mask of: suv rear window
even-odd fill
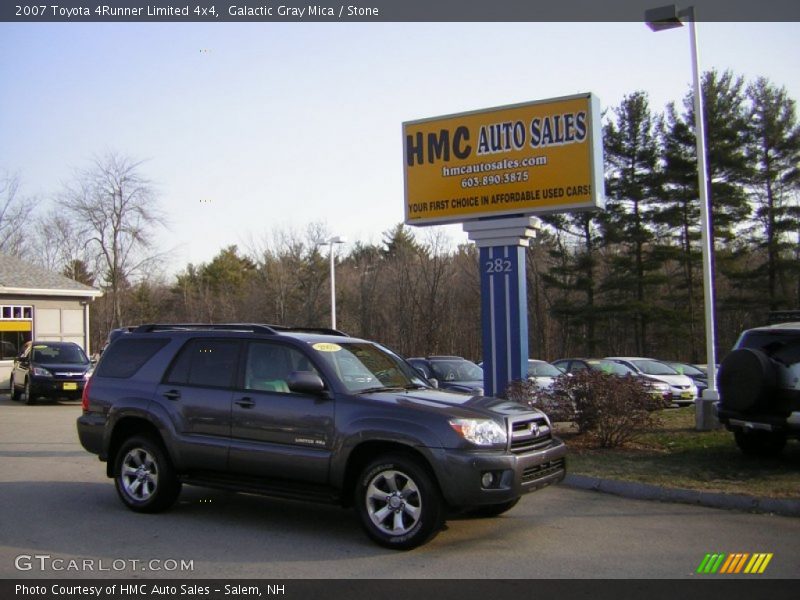
[[[794,330],[762,330],[746,332],[736,347],[741,348],[748,348],[761,350],[773,359],[788,365],[800,361],[800,331]]]
[[[160,338],[126,338],[118,340],[105,351],[95,373],[99,377],[122,378],[128,378],[132,376],[153,356],[168,343],[170,339]]]

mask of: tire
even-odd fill
[[[408,550],[424,544],[440,530],[444,523],[444,506],[438,486],[428,471],[416,460],[408,456],[391,454],[383,456],[369,463],[362,472],[356,485],[355,496],[356,509],[365,532],[374,541],[384,547],[401,550]]]
[[[777,385],[777,373],[774,365],[766,354],[758,350],[746,348],[735,350],[728,354],[723,361],[720,368],[719,379],[720,396],[723,407],[729,410],[739,411],[753,410],[768,403],[770,397],[774,392]]]
[[[24,390],[25,388],[24,395],[24,401],[26,405],[31,405],[34,403],[34,399],[32,396],[30,379],[26,379]]]
[[[9,386],[10,392],[10,399],[17,402],[20,401],[20,395],[16,388],[13,376],[13,374],[10,378]]]
[[[137,512],[152,513],[166,510],[174,504],[180,493],[181,487],[169,458],[160,443],[147,436],[135,436],[126,440],[120,447],[115,459],[114,470],[115,487],[120,498],[127,507]]]
[[[765,458],[775,457],[780,455],[786,443],[786,436],[778,433],[763,431],[759,431],[745,432],[737,429],[734,434],[736,443],[744,455]]]
[[[469,510],[467,514],[471,517],[482,518],[494,518],[510,510],[518,504],[520,497],[512,500],[502,503],[477,507]]]

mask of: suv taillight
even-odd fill
[[[91,376],[85,383],[84,388],[82,394],[82,401],[81,406],[84,413],[89,411],[89,393],[91,385],[92,380]]]

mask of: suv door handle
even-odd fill
[[[164,391],[163,396],[171,400],[175,400],[181,397],[180,391],[176,390],[171,390],[166,392],[165,393]]]
[[[254,401],[249,397],[244,397],[233,402],[243,408],[251,408],[256,405]]]

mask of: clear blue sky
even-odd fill
[[[669,100],[679,102],[690,87],[689,31],[685,28],[654,34],[642,23],[422,23],[298,23],[0,24],[0,168],[20,175],[23,193],[50,203],[75,170],[87,166],[92,157],[110,150],[146,161],[141,171],[155,183],[170,226],[157,234],[161,249],[176,248],[167,271],[210,260],[226,244],[246,244],[276,230],[303,230],[310,221],[324,222],[331,233],[347,236],[350,241],[379,242],[381,233],[404,219],[401,122],[470,110],[588,92],[598,95],[604,108],[616,106],[624,95],[640,89],[649,92],[653,111],[661,111]],[[729,69],[749,79],[764,75],[800,100],[800,24],[699,23],[701,69]],[[446,228],[454,243],[467,240],[457,225]]]

